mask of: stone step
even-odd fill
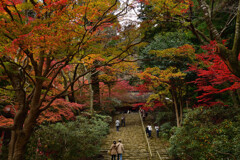
[[[116,119],[120,119],[121,115],[120,115],[113,117],[113,122],[110,126],[110,132],[109,134],[104,141],[104,142],[101,148],[101,153],[102,157],[96,160],[110,160],[111,156],[107,154],[107,151],[110,147],[113,142],[113,140],[118,141],[116,140],[121,139],[123,143],[125,150],[123,157],[124,160],[150,160],[149,156],[150,156],[148,151],[147,144],[145,140],[144,133],[142,130],[141,121],[138,113],[133,113],[129,114],[125,114],[126,120],[126,126],[124,127],[120,127],[119,132],[116,131],[115,125],[114,123]],[[164,145],[161,141],[161,140],[156,138],[154,132],[152,133],[153,137],[153,138],[148,140],[150,143],[153,156],[151,160],[159,160],[158,155],[157,157],[156,151],[158,151],[163,159],[163,160],[168,159],[167,151],[166,150]]]
[[[160,138],[157,137],[156,132],[154,128],[154,126],[151,122],[151,117],[147,117],[145,122],[144,123],[145,129],[147,125],[152,125],[152,137],[148,139],[150,144],[151,150],[153,154],[153,158],[151,159],[155,160],[153,159],[159,160],[159,158],[156,151],[158,151],[158,152],[160,155],[162,159],[170,159],[169,155],[168,154],[167,147],[168,147],[166,142]]]

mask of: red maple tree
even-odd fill
[[[211,41],[211,43],[202,47],[206,52],[196,55],[197,61],[198,59],[198,63],[195,64],[190,66],[188,71],[193,71],[197,73],[198,78],[195,80],[190,83],[192,83],[196,84],[198,89],[195,91],[200,93],[201,94],[197,97],[198,99],[198,105],[211,106],[218,104],[223,104],[223,103],[214,99],[214,95],[224,93],[222,92],[231,91],[229,92],[234,91],[240,88],[240,78],[237,77],[230,72],[227,66],[221,58],[216,54],[215,55],[216,49],[216,41]],[[223,43],[225,42],[224,40]],[[198,64],[200,63],[201,65]]]

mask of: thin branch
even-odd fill
[[[27,75],[27,77],[31,80],[34,85],[35,85],[35,81],[33,79],[26,71],[24,67],[12,61],[8,61],[8,62],[13,64],[19,67],[23,70],[25,75]]]
[[[212,40],[205,35],[205,34],[200,31],[196,29],[195,30],[205,41],[210,42]]]
[[[45,73],[42,75],[47,78],[48,77],[49,77],[54,70],[57,69],[58,65],[59,66],[68,59],[68,57],[63,59],[62,60],[57,62],[51,66],[51,69],[50,67],[48,71],[45,70]]]
[[[20,89],[10,89],[3,87],[0,86],[1,89],[11,91],[16,91]]]
[[[63,95],[68,89],[71,85],[71,84],[76,82],[80,77],[84,76],[92,71],[93,70],[90,70],[78,76],[72,83],[68,84],[68,85],[62,92],[58,94],[54,97],[53,97],[49,103],[44,107],[39,110],[41,112],[49,108],[50,106],[54,101],[55,100]],[[41,102],[43,102],[44,99],[43,98]]]
[[[229,155],[230,156],[235,160],[237,160],[237,158],[233,155],[229,153],[224,153],[217,150],[215,150],[216,152],[224,155]]]
[[[230,15],[228,20],[225,25],[223,29],[221,30],[220,35],[220,37],[223,33],[228,27],[235,18],[236,16],[236,15],[235,13],[231,19],[230,17],[232,16]]]
[[[15,126],[0,126],[0,130],[5,131],[10,131],[15,129]]]
[[[3,33],[4,36],[13,41],[15,39],[11,37],[5,33]]]
[[[51,59],[49,55],[47,57],[45,70],[43,74],[44,77],[48,74],[50,70],[50,66],[53,59]],[[50,54],[50,53],[49,52],[49,54]]]
[[[42,76],[43,67],[44,63],[44,51],[40,51],[39,56],[40,58],[38,67],[39,75],[36,76]]]
[[[48,92],[49,92],[52,85],[52,84],[57,76],[60,72],[62,68],[64,68],[67,64],[68,62],[65,63],[65,64],[58,68],[57,72],[55,74],[52,78],[49,84],[48,85],[48,86],[45,93],[44,94],[44,95],[41,101],[40,102],[41,105],[45,99],[45,97],[46,97]]]
[[[35,61],[32,53],[29,53],[31,52],[27,49],[24,49],[20,46],[19,46],[30,59],[34,69],[35,74],[37,75],[38,71],[38,65],[36,61]]]
[[[14,21],[14,20],[13,16],[11,12],[8,8],[6,4],[3,4],[3,2],[2,2],[3,8],[11,18],[12,21]]]
[[[132,47],[141,43],[142,43],[142,40],[138,42],[130,45],[123,50],[120,54],[110,60],[105,64],[107,64],[116,59],[122,56],[126,51]]]
[[[118,0],[115,0],[114,4],[107,9],[102,15],[99,19],[95,24],[89,31],[90,33],[93,29],[97,28],[98,24],[102,21],[104,16],[117,4]]]
[[[37,4],[34,0],[30,0],[30,2],[31,2],[33,6],[37,5]]]
[[[12,1],[13,6],[15,10],[16,11],[21,23],[23,24],[23,21],[21,15],[19,11],[16,7],[16,6]]]
[[[93,68],[78,76],[69,84],[68,85],[64,90],[53,98],[52,99],[46,106],[40,109],[40,113],[41,112],[49,108],[50,106],[54,101],[55,100],[64,94],[72,84],[76,82],[79,78],[84,76],[89,73],[93,71],[97,68],[108,65],[108,63],[109,63],[114,60],[118,58],[129,49],[134,46],[141,43],[142,41],[135,43],[130,45],[118,55],[113,58],[103,65],[94,66],[96,67],[94,68]],[[43,97],[40,104],[42,104],[42,103],[44,100],[46,96],[46,91],[45,94],[44,99]]]

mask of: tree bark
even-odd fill
[[[183,103],[184,99],[183,101],[182,90],[180,86],[179,88],[179,97],[178,98],[180,102],[179,101],[179,106],[180,110],[179,108],[180,113],[179,114],[179,118],[180,122],[178,123],[182,124],[183,118]]]
[[[63,70],[61,70],[61,72],[64,82],[64,88],[68,87],[67,86],[67,78]],[[69,97],[67,93],[67,90],[65,93],[65,100],[69,102]]]
[[[71,98],[72,102],[76,102],[74,88],[74,84],[76,83],[72,83],[71,88],[72,95]],[[79,63],[75,66],[74,73],[72,80],[73,78],[73,82],[76,78],[77,76],[77,71],[80,64]]]
[[[220,35],[216,28],[213,24],[211,19],[211,15],[209,7],[206,2],[205,0],[198,0],[198,2],[202,10],[203,10],[205,21],[207,24],[208,30],[209,28],[210,35],[212,35],[212,39],[217,40],[219,43],[221,40]]]
[[[231,95],[234,107],[240,106],[239,105],[238,100],[234,92],[235,91],[229,91],[230,96]]]
[[[94,71],[96,72],[92,74],[91,77],[92,83],[93,97],[94,101],[93,102],[93,106],[94,110],[99,110],[100,108],[100,90],[99,83],[99,79],[98,77],[99,73],[98,71]]]
[[[92,88],[92,84],[89,84],[89,88],[90,98],[90,112],[92,116],[94,113],[94,109],[93,105],[94,101],[94,92]]]
[[[108,94],[109,92],[108,96],[110,99],[111,95],[111,84],[107,84],[108,88]]]
[[[175,91],[176,90],[171,90],[172,97],[174,105],[176,118],[177,126],[178,127],[180,127],[180,120],[178,107],[176,94]]]

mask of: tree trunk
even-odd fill
[[[43,81],[40,79],[36,79],[36,84],[34,92],[31,100],[31,104],[29,105],[30,102],[27,102],[26,97],[26,93],[24,89],[23,90],[23,85],[21,85],[22,77],[15,76],[11,76],[9,72],[10,77],[14,77],[15,78],[11,78],[12,85],[16,91],[15,92],[16,97],[16,101],[18,104],[19,108],[14,118],[14,128],[11,133],[11,140],[9,145],[9,149],[8,160],[23,160],[26,149],[26,146],[29,139],[33,131],[33,129],[36,123],[36,121],[40,113],[39,109],[40,107],[39,103],[40,101],[42,87]]]
[[[176,118],[177,126],[178,127],[180,127],[180,120],[178,108],[177,100],[176,93],[175,92],[177,91],[172,90],[171,92],[174,105]]]
[[[229,91],[230,94],[232,98],[234,107],[237,107],[239,105],[238,100],[234,92],[235,91]]]
[[[179,112],[180,116],[179,118],[180,122],[178,123],[182,124],[183,118],[183,102],[184,100],[183,99],[181,87],[179,87],[179,97],[178,98],[180,102],[179,101],[180,114]]]
[[[89,85],[90,101],[90,109],[91,115],[93,115],[94,109],[93,105],[94,101],[94,95],[93,97],[94,93],[94,92],[92,88],[92,84]]]
[[[111,84],[108,84],[108,92],[109,94],[108,96],[110,99],[111,95]]]
[[[12,130],[11,135],[11,140],[9,145],[9,149],[8,160],[18,160],[23,159],[24,151],[25,151],[26,141],[23,140],[24,135],[22,131],[22,130],[24,126],[24,122],[27,116],[28,110],[28,105],[26,101],[26,93],[24,89],[23,88],[22,81],[25,81],[25,77],[20,74],[20,72],[18,73],[13,72],[9,71],[6,71],[11,81],[11,83],[15,91],[16,101],[18,105],[19,109],[14,118],[14,130]],[[12,70],[18,70],[18,66],[14,65],[10,66],[14,69]]]
[[[99,81],[98,74],[99,76],[98,72],[95,71],[95,73],[91,75],[92,83],[93,97],[94,101],[93,102],[93,106],[94,110],[99,110],[100,108],[100,92]]]
[[[89,95],[90,101],[89,99],[90,105],[90,114],[93,115],[94,111],[93,104],[94,98],[93,100],[94,97],[93,96],[94,92],[93,94],[92,83],[92,78],[91,80],[92,76],[92,73],[90,73],[92,72],[88,73],[86,77],[88,81],[89,85]],[[87,70],[86,66],[83,65],[84,70],[87,71]],[[84,81],[83,82],[84,84]]]
[[[239,103],[240,103],[240,90],[238,89],[237,88],[236,92]]]
[[[91,80],[91,75],[90,73],[87,77],[87,79],[89,83],[89,96],[90,108],[90,112],[92,116],[94,111],[93,104],[94,99],[92,98],[94,98],[93,95],[94,93],[93,92]]]
[[[72,92],[71,97],[71,101],[76,103],[75,93],[74,88],[75,83],[72,83],[71,86],[71,94]],[[77,71],[80,64],[77,64],[75,67],[73,77],[71,82],[75,80],[77,76]],[[69,79],[72,79],[70,77],[72,76],[69,75]]]
[[[64,80],[64,88],[68,87],[67,86],[67,78],[63,70],[61,70],[61,73]],[[68,97],[67,91],[63,94],[65,94],[65,100],[69,102],[69,95]]]
[[[11,140],[9,146],[9,151],[8,160],[22,160],[24,159],[24,155],[26,148],[27,143],[29,139],[30,138],[27,138],[24,134],[22,130],[14,130],[13,132],[12,130],[11,136]]]
[[[26,118],[22,127],[17,125],[18,127],[11,132],[11,140],[9,146],[9,151],[8,160],[22,160],[24,159],[24,155],[26,152],[26,147],[31,135],[33,131],[33,129],[36,124],[36,120],[40,113],[37,108],[40,108],[37,106],[31,108],[29,113],[27,117],[28,118],[24,117],[21,118]]]

